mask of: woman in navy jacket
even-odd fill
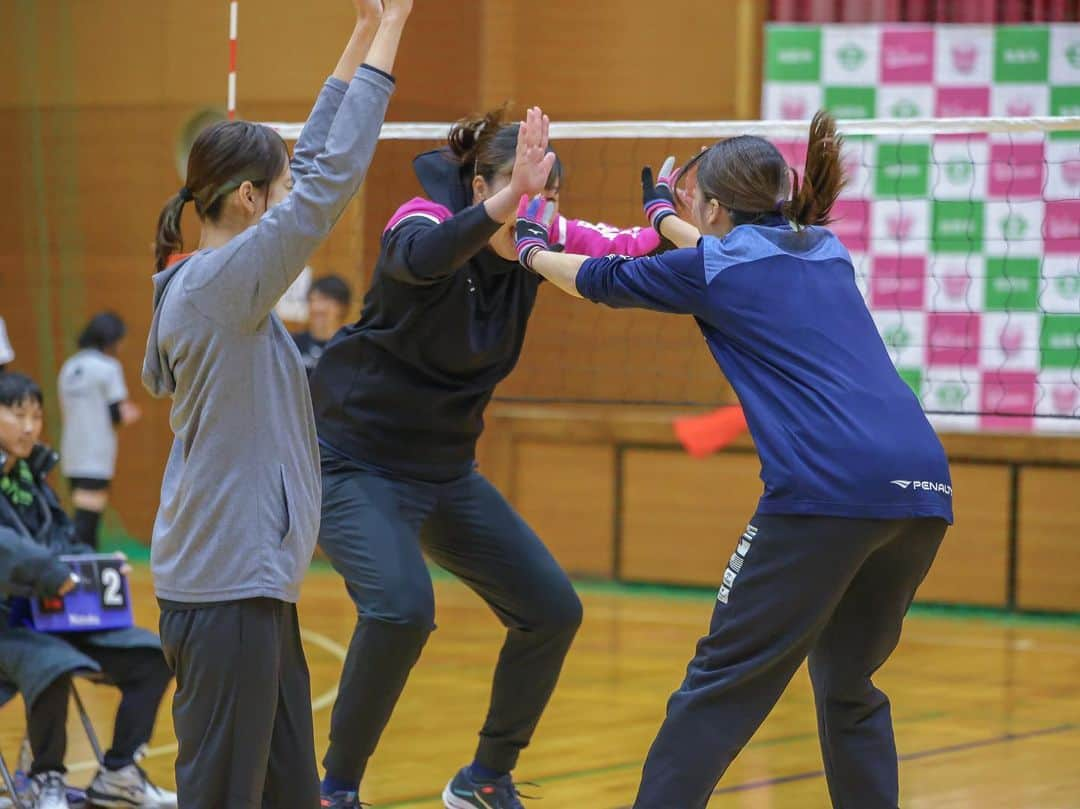
[[[843,180],[835,121],[819,112],[811,124],[807,161],[801,184],[772,143],[747,135],[719,142],[693,159],[679,177],[694,177],[692,193],[682,195],[697,228],[677,217],[670,195],[646,182],[646,205],[655,226],[677,244],[694,245],[653,258],[588,258],[548,251],[540,201],[520,208],[517,238],[521,262],[572,295],[616,307],[633,307],[694,316],[717,363],[737,392],[760,457],[764,492],[723,573],[709,634],[702,639],[646,761],[637,809],[702,809],[719,779],[771,709],[804,659],[809,657],[826,775],[834,807],[894,809],[898,806],[897,760],[888,699],[870,680],[898,644],[903,618],[952,518],[951,484],[946,456],[917,399],[895,370],[857,287],[849,253],[826,225]]]

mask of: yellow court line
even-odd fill
[[[343,662],[346,657],[347,649],[339,643],[328,637],[312,630],[301,628],[301,635],[303,640],[322,649]],[[336,698],[339,688],[335,685],[312,700],[312,713],[317,712],[326,708],[332,704]],[[149,758],[176,753],[178,748],[176,743],[147,748],[144,758]],[[101,765],[95,759],[76,763],[68,767],[68,772],[74,773],[95,770]]]

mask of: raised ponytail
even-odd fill
[[[837,134],[835,118],[827,111],[819,110],[811,121],[805,166],[801,183],[796,171],[791,168],[791,198],[782,204],[781,211],[785,217],[800,227],[811,225],[828,225],[832,220],[830,214],[840,192],[846,182],[841,157],[843,138]]]
[[[462,167],[463,178],[467,184],[477,175],[489,183],[500,173],[509,172],[515,161],[520,124],[516,123],[506,123],[507,109],[505,105],[478,117],[462,119],[453,126],[448,136],[448,146],[451,160]],[[546,186],[551,187],[562,177],[562,166],[557,157]],[[549,152],[554,149],[549,144]]]
[[[490,111],[479,117],[461,119],[454,124],[448,136],[448,145],[452,154],[462,166],[476,166],[499,131],[503,127],[506,110],[505,106]],[[483,175],[478,169],[475,173]]]
[[[159,215],[155,245],[155,266],[157,272],[161,272],[167,264],[170,256],[183,250],[183,240],[181,228],[181,219],[184,206],[189,196],[183,189],[171,198],[166,204]]]

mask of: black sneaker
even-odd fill
[[[465,767],[458,772],[445,788],[442,796],[445,809],[525,809],[519,798],[524,796],[519,793],[510,775],[505,775],[492,782],[474,780],[469,767]]]

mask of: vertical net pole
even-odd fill
[[[238,4],[238,0],[231,0],[230,5],[229,42],[229,65],[227,99],[227,116],[229,120],[234,120],[236,115],[236,88],[237,54]]]

